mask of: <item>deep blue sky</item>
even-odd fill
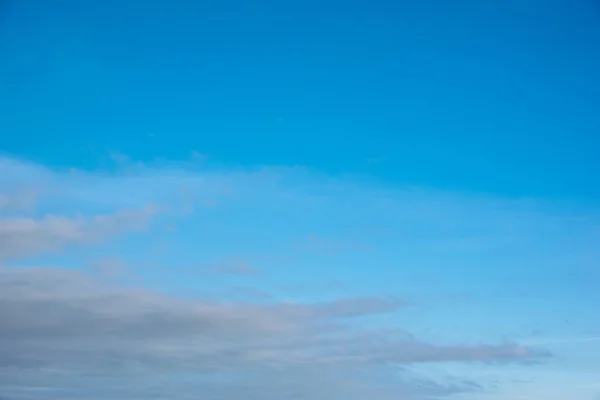
[[[368,173],[393,182],[522,196],[539,195],[571,199],[584,196],[596,201],[600,196],[600,186],[594,183],[600,169],[600,73],[600,5],[595,1],[374,1],[207,1],[85,2],[66,0],[58,2],[8,0],[2,11],[0,81],[0,150],[53,164],[93,166],[106,150],[121,152],[139,160],[188,158],[192,149],[227,164],[303,164],[334,173]]]

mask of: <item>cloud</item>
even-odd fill
[[[532,298],[560,302],[580,294],[565,293],[564,278],[597,260],[598,215],[592,210],[531,200],[503,199],[414,188],[375,187],[362,181],[322,175],[302,168],[264,168],[229,170],[182,163],[142,164],[126,161],[109,172],[55,170],[29,162],[0,158],[0,264],[24,265],[29,257],[48,254],[64,256],[66,263],[52,256],[53,264],[70,268],[1,268],[0,284],[0,395],[34,399],[153,398],[234,400],[251,397],[271,399],[379,399],[428,400],[485,389],[436,372],[435,365],[465,374],[514,362],[523,365],[545,359],[549,353],[496,340],[521,328],[530,330],[524,321],[544,319],[545,311],[526,299],[501,297],[492,304],[478,301],[494,290],[521,289]],[[417,307],[382,292],[418,300],[415,296],[459,292],[478,300],[456,311],[450,303],[440,311],[425,304]],[[203,268],[218,274],[261,278],[245,281],[247,288],[229,287],[231,280],[200,273]],[[151,220],[150,231],[135,241],[106,240],[120,234],[145,229]],[[64,251],[88,244],[103,244],[98,253]],[[310,289],[334,280],[343,280],[344,288]],[[487,381],[480,376],[468,376],[480,385]],[[139,286],[114,286],[116,280]],[[421,281],[403,279],[415,275],[424,276]],[[435,371],[419,378],[419,370]],[[92,265],[91,276],[82,271]],[[542,338],[532,345],[546,345]]]
[[[0,276],[0,373],[24,391],[29,387],[54,382],[53,396],[76,389],[83,390],[86,381],[94,377],[114,388],[123,386],[119,396],[136,392],[136,382],[145,377],[162,376],[165,387],[153,389],[164,396],[180,384],[179,376],[188,376],[185,384],[194,385],[213,394],[221,392],[229,399],[247,398],[248,392],[267,397],[288,393],[305,399],[330,398],[359,391],[376,394],[380,389],[368,379],[368,371],[418,363],[436,362],[513,361],[532,359],[543,355],[517,345],[507,344],[495,346],[438,346],[413,339],[402,332],[386,330],[360,330],[345,324],[343,320],[378,313],[396,312],[402,307],[402,303],[380,298],[358,298],[316,303],[261,303],[223,302],[219,300],[180,298],[146,290],[100,284],[85,273],[58,268],[17,268],[1,267]],[[457,390],[432,383],[421,384],[396,382],[390,378],[390,393],[414,392],[414,398]],[[187,398],[183,388],[176,398]],[[339,379],[352,377],[358,379],[351,382]]]
[[[125,278],[129,277],[132,278],[131,271],[129,267],[123,260],[118,257],[112,257],[108,258],[105,258],[92,263],[90,267],[90,272],[96,277],[100,279],[105,279],[112,280]]]
[[[14,190],[10,192],[2,193],[0,191],[0,212],[13,211],[27,211],[32,209],[37,199],[37,194],[34,190],[30,189],[29,190],[21,188],[20,190]]]
[[[82,244],[101,240],[123,231],[144,229],[150,216],[156,211],[152,206],[139,210],[126,210],[111,214],[94,215],[90,217],[82,216],[71,218],[58,215],[47,215],[38,219],[17,216],[9,217],[0,217],[0,261],[9,259],[31,257],[45,252],[57,250],[67,245],[77,243]]]

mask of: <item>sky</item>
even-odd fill
[[[380,1],[288,0],[150,1],[0,0],[0,400],[248,399],[289,400],[600,400],[600,291],[600,156],[600,3],[594,0]]]

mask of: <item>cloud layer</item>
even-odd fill
[[[379,298],[357,298],[310,304],[290,303],[227,303],[212,299],[179,298],[140,289],[116,287],[100,284],[82,272],[55,268],[4,268],[0,268],[0,370],[5,377],[16,382],[31,379],[27,387],[42,384],[48,380],[67,383],[55,387],[56,396],[83,390],[83,382],[93,376],[119,381],[131,378],[137,380],[158,375],[173,376],[165,384],[169,391],[177,386],[179,374],[203,381],[215,374],[226,382],[227,391],[249,384],[244,377],[253,376],[254,389],[267,395],[288,381],[292,390],[295,385],[302,385],[306,378],[315,379],[317,371],[366,380],[360,384],[373,391],[379,386],[366,379],[372,370],[391,369],[414,363],[441,362],[482,362],[527,360],[543,355],[517,345],[436,346],[416,340],[399,331],[351,329],[345,319],[396,311],[402,303]],[[326,388],[309,381],[302,390],[312,399],[325,388],[333,397],[349,391],[347,382],[329,381]],[[430,383],[421,390],[423,395],[442,389]],[[391,380],[387,383],[400,392],[407,387]],[[229,399],[245,398],[244,390],[240,388],[238,394]],[[196,390],[213,390],[214,382]],[[271,376],[280,376],[282,381],[274,382]],[[136,391],[132,386],[127,393]]]
[[[148,287],[143,264],[130,267],[140,279],[120,284],[106,282],[93,272],[129,268],[119,252],[149,255],[157,248],[155,238],[178,237],[190,247],[187,252],[171,251],[160,261],[175,264],[187,255],[201,255],[217,245],[223,258],[207,255],[201,262],[189,259],[200,285],[210,286],[211,272],[219,279],[257,278],[251,282],[261,281],[274,272],[245,259],[232,249],[256,247],[260,236],[266,237],[266,248],[283,248],[284,256],[323,263],[362,257],[369,262],[377,262],[377,251],[401,248],[401,255],[416,253],[422,258],[485,253],[501,257],[504,250],[523,251],[520,243],[544,237],[546,244],[572,237],[574,232],[589,240],[590,224],[575,217],[531,212],[531,203],[457,196],[416,190],[390,191],[367,187],[297,169],[276,168],[253,171],[197,171],[193,165],[146,166],[129,163],[115,173],[53,170],[12,159],[0,159],[0,165],[8,173],[1,177],[0,230],[0,392],[9,398],[68,399],[194,398],[232,400],[256,397],[271,399],[389,399],[426,400],[485,389],[474,382],[446,376],[419,376],[413,367],[423,365],[531,363],[543,360],[551,354],[511,342],[426,340],[415,337],[401,319],[414,305],[382,294],[309,300],[286,300],[280,295],[268,295],[252,300],[228,301],[208,290],[190,294],[161,284],[177,270],[166,264],[156,283]],[[91,270],[85,265],[62,266],[56,258],[83,244],[88,248],[118,248],[103,261],[96,259]],[[145,232],[135,250],[110,246],[110,239],[136,230]],[[428,279],[464,279],[433,265]],[[52,253],[54,266],[27,266],[34,258]],[[317,282],[325,277],[325,268],[299,271]],[[279,265],[294,277],[294,260]],[[312,221],[327,223],[318,233]],[[186,226],[193,216],[197,225]],[[286,245],[279,233],[291,239]]]

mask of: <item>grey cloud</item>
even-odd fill
[[[343,323],[346,318],[398,310],[402,302],[375,298],[360,298],[308,304],[288,303],[261,304],[222,302],[203,299],[178,298],[142,289],[116,287],[100,284],[82,272],[53,268],[16,268],[0,267],[0,375],[6,379],[0,386],[0,393],[11,391],[18,395],[28,395],[27,388],[52,387],[48,392],[35,392],[37,398],[75,398],[85,393],[84,398],[141,398],[168,397],[178,399],[195,398],[233,400],[251,397],[270,399],[331,399],[341,397],[357,400],[375,396],[380,399],[397,398],[423,400],[473,388],[465,386],[447,386],[388,377],[388,368],[425,362],[464,361],[502,361],[534,359],[538,354],[517,345],[483,346],[437,346],[412,339],[401,331],[357,330]],[[93,388],[94,396],[81,391],[84,387]]]
[[[297,368],[292,370],[266,371],[260,374],[252,373],[238,376],[234,382],[216,374],[201,379],[197,376],[179,375],[176,385],[172,385],[164,376],[152,375],[141,377],[114,378],[77,376],[79,386],[68,386],[73,383],[71,377],[50,377],[40,374],[36,382],[39,389],[27,391],[22,388],[15,388],[10,392],[21,395],[13,398],[41,399],[50,398],[73,399],[145,399],[166,398],[182,400],[192,399],[223,400],[257,398],[268,400],[294,399],[327,400],[342,398],[350,400],[361,400],[375,398],[379,400],[430,400],[461,392],[473,391],[472,387],[465,384],[443,385],[428,381],[419,381],[399,380],[394,385],[385,380],[379,380],[376,385],[365,383],[365,376],[336,369]],[[27,396],[37,392],[38,396]],[[18,379],[19,384],[25,380]],[[93,391],[85,389],[94,387]]]
[[[0,279],[2,312],[19,318],[7,318],[0,331],[4,335],[14,332],[21,338],[54,332],[61,337],[83,336],[88,337],[117,333],[125,337],[135,337],[139,335],[162,338],[171,335],[181,338],[200,335],[204,337],[222,338],[240,333],[242,337],[270,334],[289,334],[338,318],[374,313],[395,311],[400,303],[374,298],[361,298],[311,304],[286,303],[270,304],[235,303],[204,300],[179,299],[140,289],[116,289],[96,283],[82,272],[69,271],[58,268],[2,268]]]
[[[91,264],[90,269],[93,275],[101,279],[112,279],[123,278],[132,276],[132,272],[127,265],[121,258],[117,257],[112,257],[110,258],[105,258]]]
[[[141,210],[126,210],[114,214],[100,215],[89,217],[80,216],[72,218],[55,215],[47,215],[39,219],[17,216],[0,218],[0,260],[34,256],[40,253],[57,250],[67,245],[77,243],[87,243],[106,238],[123,230],[136,230],[145,228],[149,218],[155,211],[151,206]]]

